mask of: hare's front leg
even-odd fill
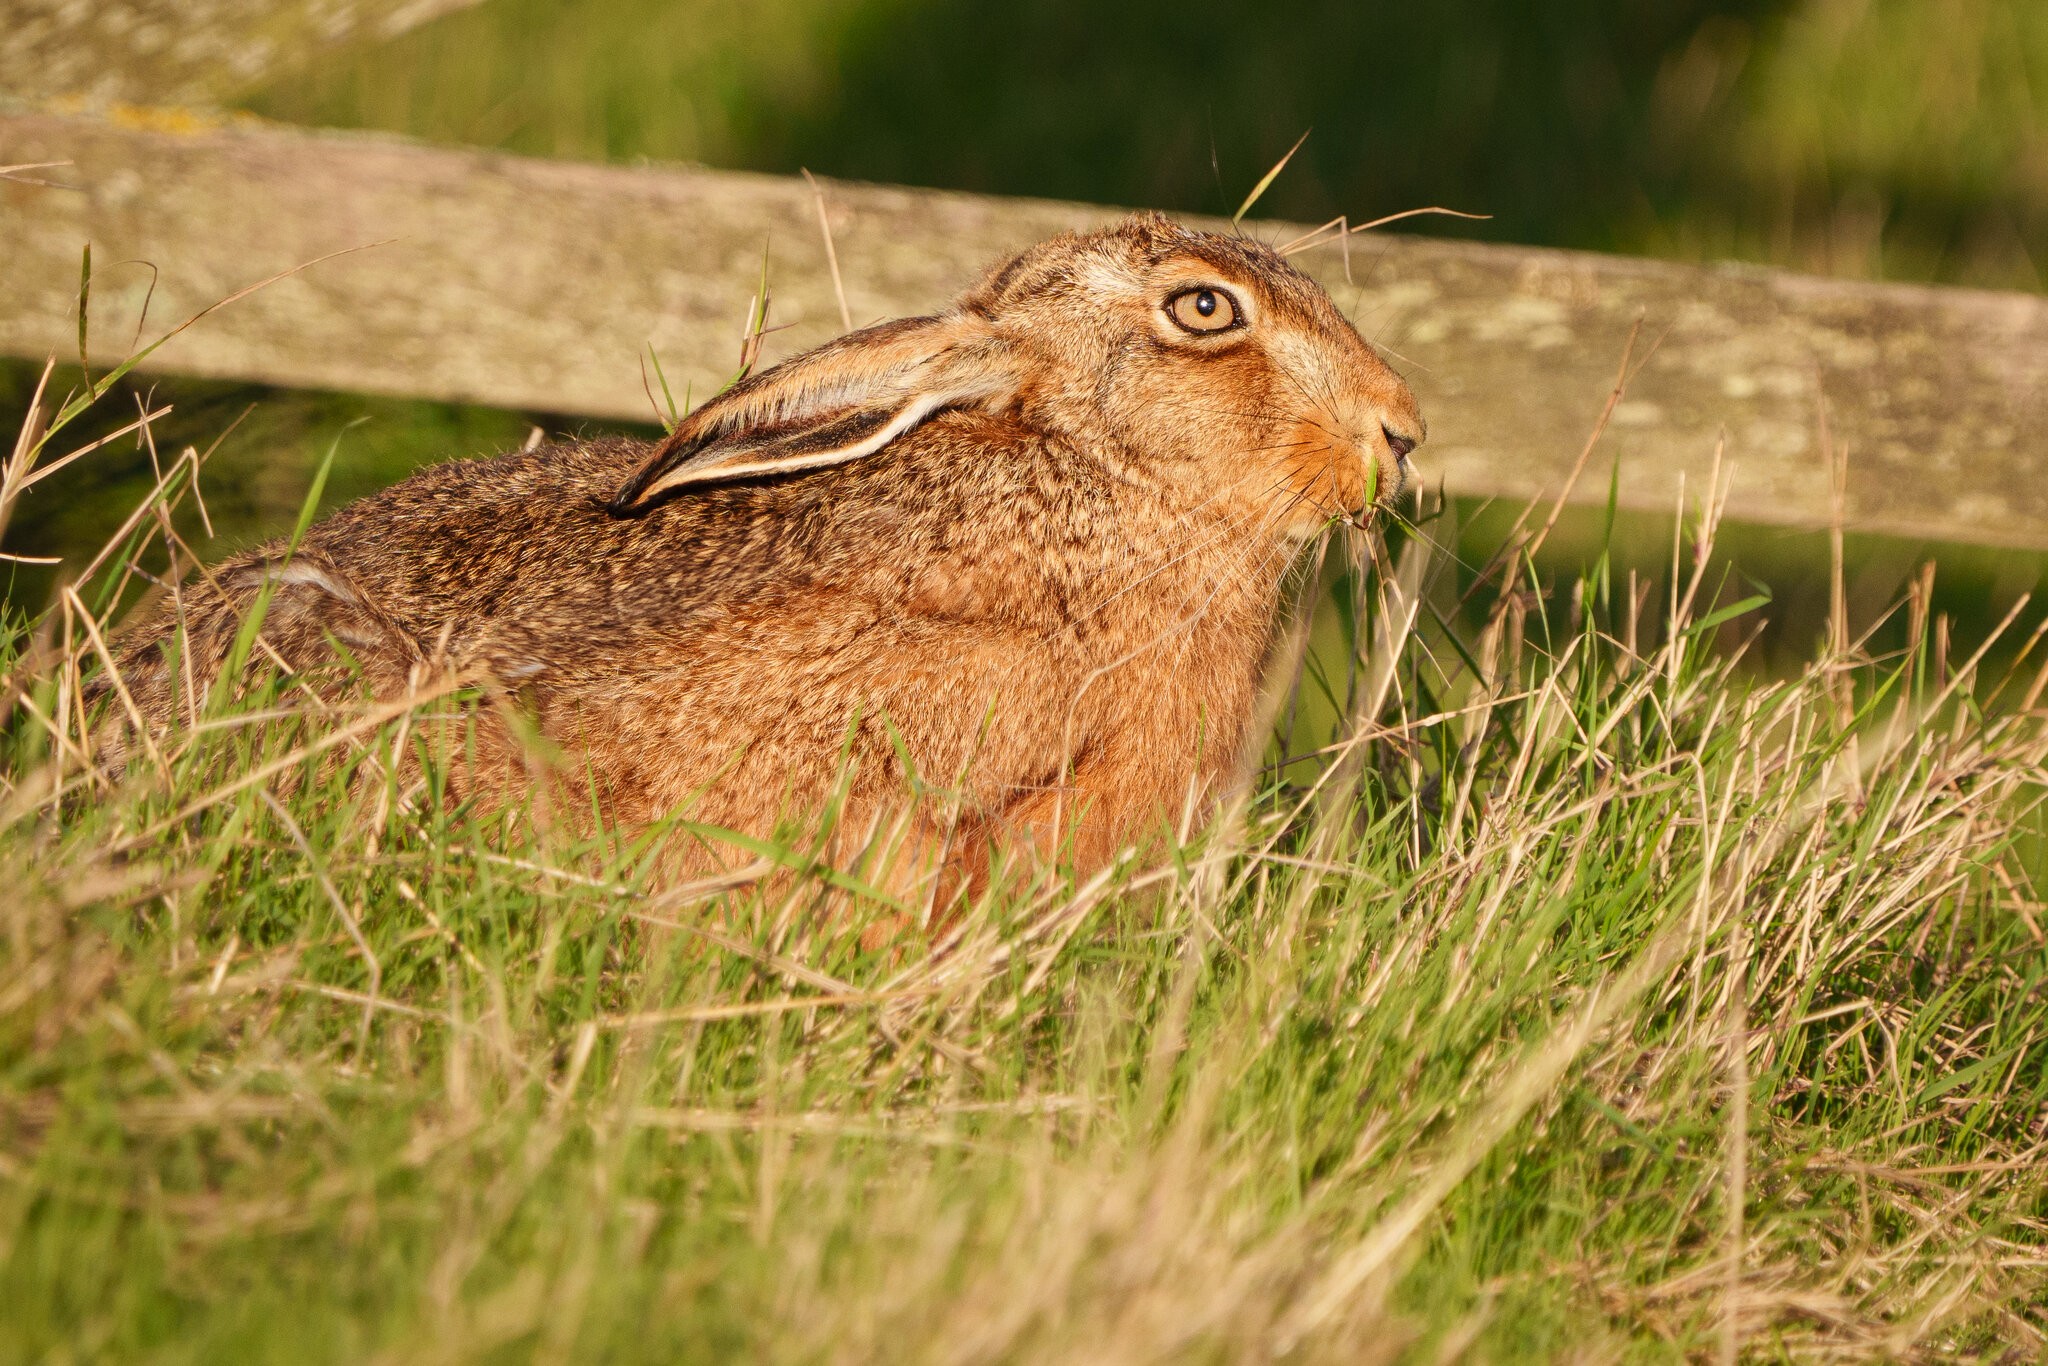
[[[1182,813],[1179,805],[1169,809],[1165,796],[1173,793],[1204,811],[1212,794],[1206,774],[1172,771],[1141,744],[1110,744],[1081,749],[1065,779],[1020,792],[1002,811],[991,832],[998,840],[1027,845],[1041,858],[1091,870],[1107,864],[1122,848],[1171,837]]]

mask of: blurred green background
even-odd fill
[[[2039,290],[2048,260],[2048,0],[1442,0],[1429,4],[1305,0],[1287,7],[1200,0],[1107,6],[1064,0],[1009,6],[966,0],[488,0],[393,39],[310,55],[237,97],[247,112],[304,125],[362,128],[564,158],[690,160],[728,167],[1226,213],[1306,129],[1310,138],[1261,203],[1260,214],[1318,221],[1437,204],[1493,215],[1482,223],[1433,218],[1401,226],[1431,233],[1698,259],[1737,257],[1826,273]],[[159,431],[160,446],[208,445],[252,404],[211,465],[218,554],[288,524],[323,453],[339,450],[329,505],[394,479],[423,461],[507,448],[538,424],[551,434],[592,426],[555,416],[156,379],[145,387],[178,409]],[[1857,537],[1850,545],[1858,620],[1870,621],[1923,558],[1941,562],[1941,602],[1966,640],[1990,626],[2020,593],[2048,587],[2048,558]],[[148,478],[145,454],[118,447],[37,491],[8,534],[8,550],[51,555],[97,544]],[[1777,597],[1771,650],[1804,651],[1825,609],[1825,536],[1751,529],[1726,540],[1732,581],[1766,583]],[[1626,558],[1653,579],[1670,556],[1669,519],[1626,518],[1618,533]],[[1452,548],[1473,565],[1488,558],[1511,518],[1464,504]],[[1562,573],[1601,539],[1600,517],[1569,518],[1547,555]],[[17,427],[35,371],[0,365],[0,425]],[[53,574],[16,568],[6,595],[19,607],[44,602]],[[105,402],[101,431],[133,417],[132,391]]]

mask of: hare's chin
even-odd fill
[[[1372,525],[1380,510],[1379,504],[1368,504],[1359,508],[1334,508],[1308,513],[1299,513],[1285,519],[1280,528],[1281,537],[1290,545],[1302,546],[1331,531],[1345,529],[1361,529]]]

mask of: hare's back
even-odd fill
[[[305,540],[304,552],[340,569],[354,587],[407,626],[437,631],[441,624],[529,612],[536,601],[580,596],[606,582],[635,528],[603,512],[603,503],[651,449],[650,444],[624,437],[544,446],[490,458],[453,460],[434,465],[317,523]]]
[[[829,470],[812,479],[703,489],[638,515],[618,515],[610,506],[619,489],[653,450],[651,444],[622,437],[535,448],[494,458],[442,462],[338,512],[311,530],[303,551],[341,570],[352,583],[401,620],[436,630],[441,622],[513,618],[533,627],[555,619],[571,632],[618,621],[675,626],[712,602],[729,603],[773,595],[830,572],[856,549],[832,534],[844,516],[842,480]]]
[[[705,486],[630,516],[610,510],[615,494],[654,449],[649,443],[614,437],[433,466],[316,524],[302,551],[407,638],[407,651],[433,654],[445,640],[460,653],[517,659],[552,676],[640,673],[732,647],[740,624],[751,649],[772,647],[764,632],[807,657],[838,652],[842,637],[912,616],[965,625],[986,618],[1033,633],[1048,629],[1075,585],[1055,583],[1077,505],[1102,502],[1084,521],[1113,524],[1106,483],[1086,477],[1086,463],[1040,448],[1002,420],[974,414],[941,414],[867,461],[801,476]]]

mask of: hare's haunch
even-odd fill
[[[177,725],[221,665],[253,604],[266,602],[257,657],[323,679],[340,646],[378,697],[397,697],[438,669],[479,681],[502,705],[477,712],[467,771],[476,784],[528,785],[544,769],[618,821],[641,824],[669,814],[758,836],[845,791],[838,826],[865,840],[904,802],[906,765],[951,797],[912,821],[932,855],[971,877],[995,843],[1024,842],[1091,867],[1228,790],[1240,766],[1287,566],[1306,536],[1395,496],[1424,427],[1411,392],[1309,279],[1257,242],[1195,232],[1149,214],[1091,234],[1059,236],[1000,264],[942,315],[886,323],[847,335],[734,386],[655,445],[612,438],[433,466],[316,524],[294,553],[266,546],[201,577],[127,638],[121,663],[131,697],[153,726]]]

